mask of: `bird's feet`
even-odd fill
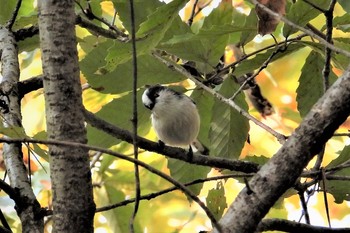
[[[165,143],[163,141],[159,140],[158,141],[158,146],[162,151],[164,149],[165,145]]]
[[[187,154],[187,158],[190,163],[193,159],[193,151],[191,145],[189,146],[189,150]]]

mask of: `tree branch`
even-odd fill
[[[23,232],[40,232],[40,229],[43,229],[43,217],[41,213],[40,205],[37,201],[29,182],[27,171],[23,161],[22,147],[20,143],[15,144],[4,144],[3,149],[3,156],[10,182],[11,187],[19,191],[18,195],[21,197],[21,202],[16,202],[16,210],[21,220]],[[18,90],[17,83],[19,79],[19,70],[18,53],[14,36],[9,30],[3,27],[0,27],[0,54],[2,79],[0,86],[0,100],[4,103],[1,110],[2,112],[2,118],[4,127],[21,127],[21,115],[20,100],[18,94]]]
[[[293,232],[297,232],[318,233],[346,233],[350,232],[350,228],[331,228],[315,226],[310,225],[302,223],[297,223],[297,222],[280,219],[265,219],[259,224],[258,229],[259,232],[266,231],[272,231]]]
[[[133,86],[132,93],[133,99],[132,103],[133,111],[132,119],[133,131],[132,137],[133,139],[133,147],[134,157],[137,161],[138,157],[137,130],[138,125],[137,94],[138,73],[137,72],[137,60],[136,37],[135,21],[134,4],[134,0],[129,0],[130,9],[131,25],[131,31],[132,53],[132,67]],[[130,229],[131,233],[134,233],[134,222],[138,211],[140,200],[141,193],[140,180],[139,166],[136,164],[134,164],[135,180],[135,200],[134,209],[130,221]]]
[[[87,20],[82,17],[78,15],[76,17],[76,24],[90,31],[91,34],[104,36],[104,37],[112,39],[116,39],[122,42],[125,42],[129,40],[128,36],[124,34],[122,34],[113,30],[108,30],[96,25],[88,20]]]
[[[237,160],[233,160],[216,157],[209,157],[204,155],[200,155],[194,154],[192,159],[193,160],[189,161],[187,151],[183,149],[169,146],[160,147],[159,144],[138,136],[137,139],[138,146],[143,149],[165,155],[168,157],[185,161],[190,162],[193,164],[208,166],[242,172],[247,173],[254,173],[259,169],[259,165],[251,162]],[[96,128],[101,130],[106,133],[112,136],[132,144],[132,134],[128,131],[117,127],[97,117],[92,113],[86,110],[85,109],[84,113],[86,121],[91,125]]]
[[[223,227],[224,232],[253,232],[257,229],[257,225],[266,214],[280,196],[288,189],[294,185],[297,178],[301,175],[304,168],[313,157],[316,154],[321,150],[320,146],[327,142],[332,136],[334,132],[346,119],[349,115],[350,111],[350,65],[339,80],[337,80],[319,100],[304,119],[300,125],[279,150],[256,174],[249,183],[253,193],[249,195],[245,188],[241,191],[226,213],[219,222]]]
[[[11,17],[8,21],[6,25],[6,28],[11,31],[14,24],[20,8],[21,6],[22,0],[17,0],[17,2],[14,10]]]
[[[40,75],[23,81],[18,82],[18,91],[19,97],[20,99],[24,97],[24,95],[25,95],[33,91],[43,88],[43,79],[44,75]]]

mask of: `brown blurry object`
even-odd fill
[[[258,6],[256,6],[256,12],[259,20],[258,21],[258,33],[262,35],[271,34],[275,29],[279,22],[279,19],[271,15]],[[281,15],[285,15],[286,0],[258,0],[258,2],[262,4],[271,10]]]

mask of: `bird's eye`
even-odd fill
[[[153,95],[155,96],[153,97],[158,98],[159,96],[159,94],[157,93]]]

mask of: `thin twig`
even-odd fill
[[[107,26],[108,26],[108,28],[114,31],[119,35],[125,38],[127,38],[127,35],[119,29],[114,25],[112,24],[102,17],[100,17],[96,16],[93,12],[89,1],[87,1],[87,9],[84,9],[82,5],[78,2],[80,1],[75,1],[76,4],[80,7],[82,11],[88,19],[95,19],[101,22]]]
[[[232,178],[237,178],[252,177],[253,174],[240,174],[236,175],[224,175],[218,176],[202,179],[198,179],[184,184],[185,186],[189,186],[209,181],[225,179]],[[178,188],[177,186],[175,186],[156,192],[140,196],[140,200],[149,200],[165,194],[179,189]],[[133,198],[131,199],[125,200],[114,204],[98,208],[96,208],[96,212],[101,212],[106,211],[117,208],[123,206],[125,206],[129,204],[134,202],[136,200]]]
[[[14,10],[11,17],[8,21],[5,27],[10,31],[12,31],[12,28],[14,24],[20,8],[21,6],[22,0],[17,0],[17,2]]]
[[[325,171],[322,167],[321,169],[322,179],[323,190],[323,194],[325,206],[327,218],[328,224],[328,225],[331,229],[331,224],[329,212],[329,208],[327,196],[326,179]]]
[[[0,220],[5,229],[6,229],[11,232],[12,232],[12,231],[3,213],[1,209],[0,210]],[[2,229],[0,229],[0,232],[2,232]]]
[[[198,2],[198,0],[195,0],[195,1],[193,5],[190,17],[188,21],[188,25],[190,26],[192,25],[195,14],[195,12]]]
[[[130,9],[131,25],[132,50],[132,64],[133,70],[132,68],[133,84],[133,104],[132,102],[133,110],[132,122],[133,128],[133,139],[134,157],[136,161],[138,158],[137,131],[138,123],[137,100],[137,83],[138,79],[137,74],[137,57],[135,32],[135,23],[134,4],[134,0],[129,0]],[[134,233],[134,221],[136,217],[138,211],[140,200],[141,193],[139,168],[137,164],[134,162],[135,180],[135,202],[134,209],[132,215],[130,219],[130,232]]]
[[[318,233],[348,233],[350,232],[350,228],[331,228],[318,226],[314,226],[302,223],[298,223],[294,221],[287,220],[281,219],[265,219],[260,222],[260,223],[258,227],[258,232],[267,231],[271,231],[292,232],[297,232]]]
[[[218,77],[221,77],[226,74],[238,64],[250,57],[262,52],[271,48],[276,47],[276,44],[273,44],[257,50],[256,50],[249,54],[246,54],[239,59],[227,66],[219,70],[205,81],[203,82],[205,83],[209,83],[212,81],[210,80],[214,80]],[[288,43],[290,43],[301,40],[304,37],[308,35],[306,34],[300,34],[300,35],[295,37],[295,38],[288,39],[282,42],[278,43],[278,46]]]
[[[272,52],[272,53],[266,60],[259,69],[259,70],[252,75],[243,82],[239,88],[233,95],[233,96],[229,99],[233,101],[238,94],[243,90],[246,84],[252,80],[257,76],[261,73],[260,72],[266,68],[273,58],[274,56],[281,52],[284,52],[287,48],[287,44],[282,48],[276,43],[278,47],[277,48],[276,50]]]
[[[304,193],[304,191],[300,190],[298,193],[301,204],[303,211],[303,215],[305,216],[305,220],[306,224],[311,224],[310,219],[309,213],[308,211],[307,204],[305,200]]]
[[[96,163],[98,162],[103,154],[100,152],[96,152],[96,153],[93,158],[90,164],[90,169],[94,168]]]
[[[205,212],[215,228],[220,232],[221,227],[215,218],[213,214],[206,206],[193,192],[188,189],[181,183],[177,181],[168,175],[141,161],[125,155],[116,152],[111,150],[95,146],[87,145],[82,143],[67,141],[50,140],[50,139],[46,140],[42,140],[26,138],[20,139],[9,138],[1,137],[0,142],[11,144],[16,143],[32,143],[50,145],[63,146],[74,147],[78,147],[82,149],[97,151],[114,156],[115,157],[134,163],[161,177],[176,186],[187,195],[201,207]]]
[[[336,133],[333,135],[334,137],[339,136],[343,136],[350,137],[350,133]]]
[[[326,41],[331,44],[332,42],[333,21],[333,13],[335,5],[337,1],[336,0],[332,0],[329,7],[327,11],[324,12],[324,13],[326,20],[326,26],[327,30],[326,35]],[[326,47],[325,48],[325,63],[324,68],[322,72],[323,73],[323,77],[324,93],[329,87],[329,76],[331,69],[330,70],[331,56],[332,51],[330,48]]]
[[[320,168],[321,167],[324,156],[326,144],[324,144],[323,146],[322,144],[322,148],[321,150],[317,155],[317,159],[312,169],[314,171],[318,171]]]
[[[311,6],[316,9],[323,13],[327,12],[326,11],[315,4],[311,2],[308,0],[303,0],[303,1]]]

